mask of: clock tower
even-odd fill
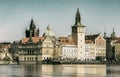
[[[81,24],[81,19],[79,11],[79,8],[77,8],[76,16],[75,19],[75,23],[72,27],[72,38],[74,42],[77,46],[78,50],[77,49],[78,54],[77,58],[80,60],[84,60],[85,59],[84,55],[85,51],[85,26]]]

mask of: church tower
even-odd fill
[[[85,51],[85,26],[81,24],[81,19],[79,11],[79,8],[77,8],[76,16],[75,19],[75,23],[72,27],[72,38],[74,42],[77,46],[78,50],[78,54],[77,58],[80,60],[84,60],[85,59],[84,55]]]
[[[35,24],[34,23],[33,19],[32,18],[30,25],[29,30],[26,29],[25,34],[26,32],[26,37],[29,38],[31,34],[32,36],[33,37],[38,37],[39,35],[39,28],[37,29]]]

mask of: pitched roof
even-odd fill
[[[112,40],[116,40],[115,44],[116,43],[120,43],[120,37],[115,37],[117,38],[112,38]]]
[[[91,40],[85,40],[86,45],[87,44],[90,44],[94,42]]]
[[[68,37],[58,37],[57,40],[58,43],[64,44],[75,45],[75,44],[72,39],[71,39]]]
[[[37,43],[44,40],[46,38],[44,37],[32,37],[33,43]],[[23,38],[22,41],[22,43],[27,43],[28,42],[30,38]]]
[[[85,36],[85,40],[92,40],[90,41],[95,42],[95,39],[101,34],[95,34],[93,35],[87,35]]]

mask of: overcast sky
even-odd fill
[[[15,40],[20,40],[20,39],[25,37],[25,29],[29,27],[31,19],[33,18],[35,23],[40,30],[40,36],[42,36],[43,32],[45,32],[47,26],[50,25],[50,26],[54,32],[57,37],[60,36],[67,36],[71,34],[71,26],[74,25],[75,21],[75,16],[77,9],[78,8],[79,8],[81,16],[81,20],[82,24],[86,26],[86,34],[92,34],[101,33],[103,34],[105,30],[106,30],[108,37],[112,31],[113,27],[114,28],[117,36],[120,36],[120,13],[120,0],[0,0],[0,42],[6,41],[10,41],[11,42]]]

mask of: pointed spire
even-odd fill
[[[104,37],[104,38],[108,37],[106,35],[106,28],[105,26]]]
[[[112,38],[116,37],[115,32],[113,27],[113,31],[111,35]]]
[[[81,25],[81,16],[80,18],[79,8],[77,8],[76,16],[75,21],[75,25]]]
[[[30,28],[31,31],[33,28],[37,28],[36,27],[34,23],[33,19],[31,19]]]

